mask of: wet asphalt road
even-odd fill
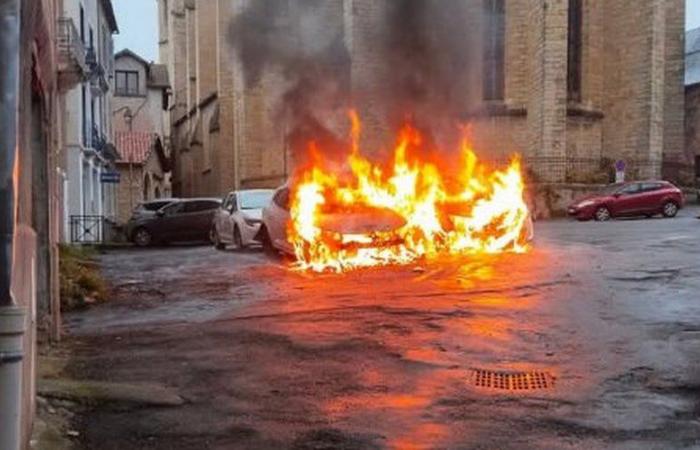
[[[76,356],[69,369],[74,377],[135,383],[159,383],[176,389],[187,401],[182,407],[124,409],[112,406],[99,406],[81,419],[86,448],[115,449],[134,448],[183,449],[277,448],[344,449],[367,448],[583,449],[700,448],[700,222],[697,209],[685,209],[677,219],[628,220],[605,223],[558,221],[536,223],[536,238],[528,254],[455,259],[422,265],[365,270],[342,275],[291,272],[285,261],[270,261],[255,250],[218,252],[208,246],[110,251],[102,256],[103,270],[113,285],[113,297],[108,303],[67,316],[68,344]],[[541,373],[548,385],[519,390],[477,386],[476,371],[493,371],[511,375]]]

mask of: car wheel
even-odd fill
[[[670,218],[675,217],[678,211],[678,207],[676,203],[669,201],[664,204],[662,210],[664,217]]]
[[[225,248],[225,244],[221,242],[218,231],[217,231],[216,227],[213,227],[210,233],[210,238],[214,246],[217,250],[224,250]]]
[[[269,233],[265,226],[263,225],[260,231],[262,248],[265,254],[271,257],[278,257],[279,255],[278,251],[273,247],[271,239]]]
[[[239,249],[243,249],[246,247],[243,242],[239,227],[237,226],[234,227],[233,235],[233,239],[235,246]]]
[[[595,210],[594,217],[596,221],[606,221],[608,220],[612,217],[608,208],[604,206],[602,206]]]
[[[143,228],[139,228],[133,232],[133,241],[137,246],[142,247],[150,246],[153,240],[151,233],[147,229]]]

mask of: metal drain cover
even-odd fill
[[[495,371],[479,369],[473,369],[471,372],[471,381],[473,385],[477,387],[501,390],[518,391],[523,391],[553,388],[555,383],[555,377],[547,372],[540,372],[536,371],[530,372],[515,372]]]

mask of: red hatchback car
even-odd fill
[[[642,181],[611,184],[607,186],[598,193],[579,199],[568,208],[569,215],[581,220],[587,220],[594,219],[600,221],[604,221],[614,217],[643,216],[651,217],[657,214],[661,214],[666,217],[674,217],[684,204],[684,197],[680,189],[667,181]]]

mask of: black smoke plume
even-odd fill
[[[470,62],[474,53],[468,29],[475,24],[473,14],[469,14],[468,7],[473,1],[447,0],[293,0],[251,0],[246,9],[237,16],[230,27],[230,40],[242,63],[246,87],[254,87],[268,70],[283,74],[289,87],[280,97],[280,111],[287,123],[293,148],[297,148],[309,139],[338,145],[342,140],[336,138],[337,127],[329,126],[328,118],[341,116],[350,107],[358,107],[361,113],[363,103],[370,99],[386,129],[393,130],[407,118],[430,137],[458,130],[456,126],[470,105]],[[352,40],[358,42],[365,54],[360,56],[346,45],[348,33],[352,33]],[[372,58],[381,62],[372,70],[361,70],[362,58]],[[363,8],[372,8],[377,14],[373,17],[361,16]],[[373,28],[366,33],[362,23],[369,19]],[[352,21],[344,20],[344,14],[352,14]],[[353,11],[342,11],[349,6]]]

